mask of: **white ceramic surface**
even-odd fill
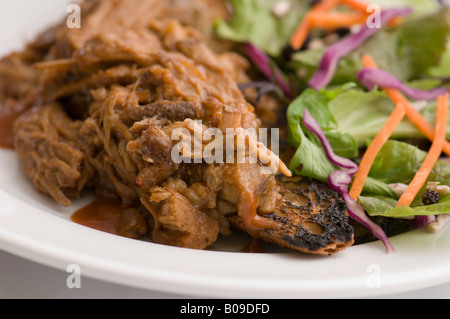
[[[64,271],[69,264],[79,264],[83,275],[93,278],[127,286],[201,297],[234,298],[348,298],[380,296],[419,289],[450,282],[450,227],[437,234],[429,234],[419,230],[393,238],[392,242],[397,252],[388,256],[379,242],[351,248],[336,256],[324,257],[307,256],[289,252],[270,251],[264,254],[247,254],[238,252],[248,238],[239,235],[234,238],[223,238],[215,246],[214,250],[200,251],[163,246],[143,241],[131,240],[89,229],[71,222],[70,215],[79,207],[88,202],[89,198],[75,202],[71,208],[62,208],[50,199],[35,192],[32,186],[22,173],[16,154],[10,151],[1,150],[0,155],[0,249],[45,265]],[[64,1],[54,0],[36,1],[21,0],[0,2],[0,39],[2,54],[18,47],[24,33],[29,38],[50,22],[55,21],[66,14]]]

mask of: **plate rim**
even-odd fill
[[[61,240],[49,245],[49,241],[58,239],[59,234],[45,234],[46,238],[34,238],[8,231],[4,226],[5,219],[13,214],[19,214],[19,221],[30,217],[31,212],[38,218],[44,217],[45,221],[62,227],[65,233],[82,234],[96,240],[106,240],[100,247],[111,244],[122,244],[128,248],[130,245],[140,245],[139,250],[144,248],[165,255],[175,254],[179,256],[194,258],[212,258],[224,260],[229,259],[249,262],[249,258],[265,262],[272,258],[299,258],[300,262],[305,259],[320,264],[327,259],[336,261],[341,258],[334,256],[308,256],[296,253],[245,254],[232,252],[202,251],[161,245],[124,238],[88,228],[58,217],[24,202],[0,189],[0,201],[3,207],[16,203],[22,209],[29,209],[15,212],[0,211],[0,249],[29,260],[60,270],[65,271],[68,264],[81,264],[82,276],[136,288],[200,297],[231,298],[336,298],[375,297],[427,288],[450,282],[450,264],[446,264],[446,272],[431,271],[427,277],[422,274],[410,273],[412,280],[408,281],[407,277],[394,279],[390,278],[378,289],[368,289],[362,285],[361,278],[329,278],[319,282],[300,278],[289,283],[285,280],[275,280],[271,277],[266,283],[263,277],[259,280],[251,279],[245,281],[240,278],[229,278],[219,275],[212,278],[210,273],[203,275],[196,273],[177,274],[172,271],[161,271],[161,264],[152,269],[142,269],[142,265],[133,267],[127,262],[115,263],[111,255],[105,256],[98,255],[94,256],[92,248],[87,252],[83,252],[81,246],[72,243],[72,247],[66,247],[69,241]],[[379,242],[348,248],[357,254],[362,250],[368,249],[382,258],[390,258],[395,256],[383,256],[386,254]],[[75,251],[64,250],[76,247]],[[13,227],[21,227],[14,223]],[[149,270],[155,274],[150,275]]]

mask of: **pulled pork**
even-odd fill
[[[249,64],[243,57],[229,50],[231,45],[217,40],[210,34],[212,17],[228,15],[222,2],[205,0],[187,1],[138,1],[122,1],[105,0],[83,2],[85,26],[79,30],[58,27],[48,31],[48,40],[37,55],[26,63],[20,60],[25,67],[23,76],[31,83],[15,96],[27,97],[28,109],[14,123],[14,147],[22,162],[24,171],[37,190],[52,197],[63,206],[70,206],[72,198],[81,197],[85,189],[93,187],[99,195],[116,194],[125,207],[130,207],[143,216],[151,239],[157,243],[199,249],[208,248],[220,235],[229,235],[231,224],[253,236],[290,249],[319,254],[333,254],[353,244],[353,231],[347,222],[344,205],[331,205],[340,199],[323,184],[310,193],[301,187],[293,190],[292,183],[275,179],[276,172],[290,177],[290,171],[273,153],[250,138],[245,139],[246,153],[251,145],[255,146],[259,161],[252,163],[207,162],[202,154],[191,154],[191,162],[173,161],[173,152],[179,142],[172,137],[177,130],[194,132],[199,120],[201,133],[212,127],[227,135],[227,129],[258,129],[262,125],[238,84],[249,80],[246,74]],[[286,201],[287,183],[292,196],[315,198],[315,206],[308,202],[295,206]],[[272,174],[263,173],[262,158],[269,158],[279,171],[272,170]],[[200,20],[194,17],[206,6],[211,14]],[[326,202],[318,201],[319,189],[329,195]],[[338,220],[330,218],[332,214],[340,216]]]

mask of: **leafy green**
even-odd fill
[[[318,92],[312,89],[307,89],[297,98],[290,105],[287,112],[288,128],[288,142],[297,150],[290,163],[290,169],[296,174],[306,176],[320,180],[325,181],[330,173],[337,168],[330,163],[321,145],[320,141],[302,125],[303,112],[306,107],[317,120],[324,131],[336,154],[348,158],[353,159],[357,157],[359,148],[364,147],[373,139],[383,126],[395,105],[383,92],[378,91],[364,92],[351,83],[341,87],[326,91]],[[392,137],[379,152],[373,164],[362,194],[378,195],[397,198],[396,194],[388,184],[403,183],[407,184],[411,181],[427,153],[405,141],[414,137],[423,137],[422,133],[406,119],[398,127]],[[433,100],[420,112],[434,126],[436,104]],[[443,173],[450,175],[450,171],[446,171],[441,168],[440,175],[435,180],[444,182]]]
[[[390,140],[385,144],[377,155],[369,173],[371,177],[389,184],[394,183],[400,183],[407,184],[411,182],[420,166],[426,157],[427,153],[410,144],[402,142]]]
[[[302,124],[304,110],[308,109],[324,131],[335,153],[340,156],[348,158],[353,158],[357,156],[358,152],[357,144],[351,135],[340,131],[336,121],[333,115],[328,108],[331,98],[338,96],[346,89],[349,89],[353,85],[348,85],[343,88],[329,91],[324,91],[318,92],[312,89],[307,89],[291,103],[287,110],[288,130],[288,137],[290,145],[297,149],[290,165],[291,170],[300,175],[311,177],[325,182],[329,174],[337,168],[330,163],[326,155],[320,142],[315,135],[310,133]]]
[[[335,171],[338,168],[331,164],[328,159],[323,148],[316,143],[312,141],[303,133],[303,130],[299,124],[295,133],[296,137],[300,141],[297,150],[292,159],[289,166],[290,169],[294,174],[309,177],[319,181],[326,182],[331,172]]]
[[[427,153],[409,144],[397,141],[388,141],[384,146],[376,158],[369,174],[370,178],[386,183],[398,183],[409,184],[412,180],[426,157]],[[439,203],[426,206],[422,204],[422,196],[426,190],[426,183],[425,183],[413,202],[410,207],[395,207],[398,199],[396,196],[392,196],[371,190],[364,190],[363,195],[359,197],[359,201],[363,206],[370,216],[376,216],[400,218],[423,215],[436,215],[450,213],[450,195],[447,195],[441,199]],[[426,182],[438,182],[442,185],[450,186],[450,163],[443,161],[438,161],[429,176]]]
[[[358,199],[370,216],[380,216],[394,218],[402,218],[414,216],[422,216],[446,214],[450,214],[450,195],[445,195],[437,204],[405,207],[395,207],[397,201],[393,199],[379,196],[369,197],[362,196]]]
[[[450,77],[450,41],[447,45],[447,49],[443,56],[442,57],[439,65],[430,68],[428,72],[428,75],[435,77],[442,77],[440,78]]]
[[[427,153],[413,145],[403,142],[394,140],[390,140],[386,142],[377,155],[373,163],[369,173],[369,177],[387,184],[392,184],[396,183],[409,184],[413,179],[426,157]],[[439,182],[443,185],[447,185],[450,186],[450,163],[443,161],[438,161],[435,165],[428,178],[428,181]],[[426,190],[424,185],[423,192]]]
[[[364,147],[369,140],[373,139],[383,126],[394,108],[394,104],[390,98],[383,92],[376,90],[368,92],[354,88],[344,92],[329,102],[328,107],[341,133],[347,133],[351,135],[359,147]],[[392,139],[403,140],[407,140],[415,138],[422,138],[423,134],[406,118],[399,125],[392,136]],[[430,124],[434,126],[436,110],[436,101],[430,101],[420,112],[422,115]],[[447,136],[450,138],[450,126],[449,124]]]
[[[330,100],[354,85],[348,85],[342,88],[334,90],[318,92],[312,89],[307,89],[289,105],[287,113],[288,127],[288,137],[290,145],[296,148],[297,150],[290,163],[290,169],[297,174],[310,177],[322,181],[326,181],[330,173],[338,168],[330,163],[326,155],[320,142],[315,135],[310,133],[302,124],[304,110],[308,109],[321,126],[330,142],[336,154],[349,158],[353,158],[357,156],[358,149],[355,141],[350,134],[340,132],[336,121],[328,108]]]
[[[359,147],[365,147],[367,140],[373,139],[383,126],[393,109],[394,105],[390,98],[383,92],[377,91],[366,92],[361,90],[354,89],[343,93],[331,101],[328,106],[330,111],[333,115],[338,124],[341,131],[350,134],[355,140]],[[393,138],[421,136],[419,132],[411,123],[404,121],[399,125]]]
[[[352,85],[346,85],[343,91],[338,90],[318,92],[312,89],[305,89],[302,94],[293,101],[288,108],[287,113],[289,132],[289,142],[294,147],[298,147],[301,141],[301,136],[297,132],[302,121],[304,109],[307,108],[318,122],[329,140],[336,154],[343,157],[352,158],[357,156],[357,147],[356,143],[350,134],[342,133],[338,127],[338,123],[328,108],[329,103],[334,96],[339,96],[345,89],[349,89]]]
[[[303,17],[309,9],[310,5],[310,0],[288,0],[290,3],[289,11],[281,17],[277,16],[273,11],[274,6],[280,0],[267,0],[263,1],[257,0],[230,0],[234,13],[230,21],[217,21],[215,28],[216,33],[222,38],[238,42],[250,42],[257,46],[273,57],[278,57],[284,48]]]
[[[363,194],[384,196],[392,198],[398,198],[398,196],[396,192],[386,183],[382,181],[376,179],[372,177],[368,176],[365,183],[363,190]]]
[[[385,216],[388,212],[394,208],[397,203],[396,199],[390,197],[380,196],[375,195],[373,196],[360,196],[358,199],[366,211],[370,216]]]
[[[356,74],[363,68],[361,57],[362,52],[369,53],[375,60],[380,68],[390,72],[403,81],[409,81],[419,78],[431,68],[439,65],[442,57],[446,51],[447,39],[450,30],[450,26],[446,19],[449,9],[442,9],[437,12],[409,20],[398,28],[381,30],[358,49],[346,57],[341,59],[332,84],[340,84],[356,80]],[[290,67],[298,73],[304,73],[304,81],[308,81],[315,72],[326,49],[300,51],[294,56]]]

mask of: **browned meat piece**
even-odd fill
[[[63,206],[69,206],[71,202],[69,198],[75,198],[80,196],[83,189],[92,176],[92,172],[83,161],[84,155],[78,147],[78,131],[81,123],[73,122],[59,105],[54,104],[35,108],[21,116],[15,123],[15,149],[22,163],[25,174],[30,178],[38,191],[51,196]]]
[[[152,216],[150,223],[152,224],[151,237],[155,242],[168,245],[198,249],[203,249],[215,242],[219,233],[219,227],[217,221],[210,215],[195,208],[190,201],[180,194],[170,188],[161,188],[157,187],[152,189],[150,198],[141,198],[142,202]]]
[[[220,0],[167,0],[163,1],[157,0],[87,0],[82,3],[81,11],[83,24],[82,28],[76,29],[70,29],[62,25],[54,36],[56,44],[52,49],[51,55],[53,60],[70,57],[74,51],[81,49],[87,40],[104,33],[113,33],[126,29],[141,30],[146,28],[149,24],[161,19],[169,19],[176,20],[185,25],[193,27],[201,32],[209,46],[217,52],[226,52],[234,45],[230,42],[219,41],[211,29],[217,18],[228,19],[230,14],[225,2]]]
[[[346,214],[346,205],[340,195],[333,191],[326,185],[300,177],[278,177],[278,184],[280,188],[281,201],[276,202],[276,206],[270,214],[265,214],[264,218],[276,222],[279,226],[274,229],[268,229],[257,233],[254,237],[261,240],[272,243],[284,248],[322,255],[330,255],[346,249],[354,243],[354,234],[353,229],[349,224],[349,218]],[[242,219],[237,215],[233,215],[231,218],[233,226],[245,230]]]
[[[5,57],[0,60],[0,146],[9,148],[13,148],[13,139],[12,128],[15,119],[32,106],[39,102],[38,89],[39,88],[40,74],[33,66],[35,62],[40,61],[50,45],[49,40],[43,37],[39,37],[35,41],[27,45],[25,49],[21,52],[15,52]]]
[[[209,188],[218,190],[218,199],[233,205],[241,218],[245,229],[252,235],[256,235],[261,229],[271,228],[276,226],[273,222],[261,216],[272,212],[276,205],[281,199],[277,183],[273,175],[265,174],[261,174],[261,168],[258,164],[230,164],[222,166],[216,165],[208,168],[205,173],[205,178]],[[228,214],[228,211],[221,212],[219,208],[219,212],[223,214]]]

